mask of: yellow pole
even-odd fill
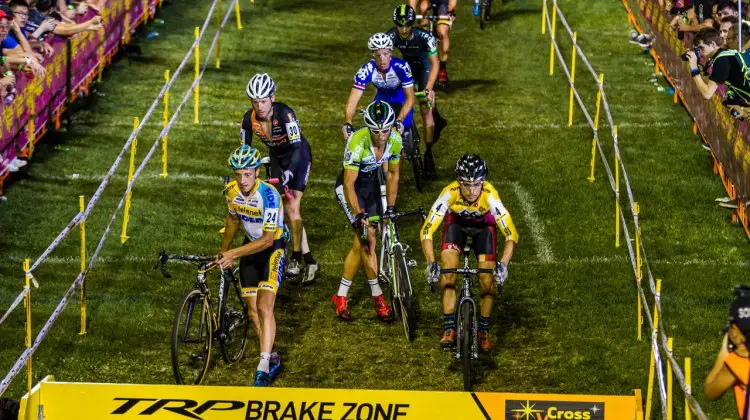
[[[236,26],[237,25],[237,30],[242,30],[243,28],[241,22],[240,6],[239,1],[239,0],[235,2]],[[254,3],[254,0],[251,0],[252,3]]]
[[[549,74],[551,77],[554,73],[554,46],[556,30],[556,9],[554,6],[554,0],[553,3],[553,9],[551,29],[550,52],[550,65],[549,63],[550,70]]]
[[[647,396],[645,418],[650,420],[653,392],[653,387],[655,371],[655,361],[654,352],[659,350],[652,347],[650,362]],[[657,307],[655,303],[654,310],[653,327],[652,338],[656,337],[658,333],[658,318],[659,316]],[[656,299],[658,299],[660,295],[661,280],[657,279],[656,288]]]
[[[691,357],[686,357],[684,362],[685,376],[685,380],[688,391],[692,392],[691,391]],[[691,420],[691,410],[688,401],[687,394],[685,397],[685,406],[684,410],[685,414],[685,420]]]
[[[168,135],[165,135],[163,139],[162,148],[163,152],[162,157],[162,170],[161,177],[165,179],[168,175],[167,167],[168,169]],[[169,115],[169,89],[166,89],[164,97],[163,127],[164,129],[168,125]],[[170,71],[166,70],[164,74],[165,81],[168,82],[170,78]]]
[[[638,230],[636,230],[635,235],[636,260],[637,272],[637,278],[639,282],[642,278],[642,262],[640,248],[640,235]],[[634,214],[636,218],[639,214],[640,209],[637,201],[634,205]]]
[[[194,95],[194,123],[197,124],[199,123],[199,99],[200,93],[199,84],[197,84],[195,88]],[[200,67],[200,46],[198,42],[195,49],[195,80],[199,79]],[[199,40],[200,35],[200,31],[199,27],[195,27],[194,34],[195,32],[195,39]]]
[[[80,255],[80,272],[83,273],[86,269],[86,248],[85,221],[83,218],[79,224],[80,230],[80,240],[81,244]],[[85,335],[87,330],[87,325],[86,296],[85,279],[81,284],[81,328],[79,335]],[[82,214],[85,210],[85,203],[84,196],[79,196],[79,208]]]
[[[568,127],[572,127],[573,123],[574,95],[575,71],[576,57],[576,52],[577,32],[574,32],[573,40],[572,55],[571,84],[569,98],[569,118]]]
[[[216,69],[220,69],[221,67],[221,32],[219,31],[217,39],[217,46]],[[218,2],[217,3],[217,21],[220,27],[221,23],[221,1],[220,1]]]
[[[25,275],[25,285],[27,292],[24,298],[24,303],[26,311],[26,324],[25,345],[27,349],[31,347],[32,341],[31,334],[32,336],[31,321],[31,297],[30,295],[31,291],[30,284],[31,276],[28,272],[30,265],[28,258],[24,260],[23,267]],[[32,365],[32,357],[30,356],[27,362],[27,373],[28,391],[30,396],[33,384]]]
[[[667,420],[672,420],[673,416],[672,411],[673,406],[673,402],[672,381],[673,383],[672,374],[672,370],[671,363],[667,360],[667,415]],[[673,338],[668,338],[668,352],[671,356],[673,345]]]
[[[595,172],[596,150],[596,136],[592,141],[592,155],[590,164],[591,168],[590,176],[587,178],[589,182],[593,183],[595,180]]]
[[[642,323],[643,325],[642,305],[640,297],[640,292],[641,288],[640,281],[637,281],[637,311],[638,309],[637,318],[637,340],[640,341],[642,340]]]
[[[615,164],[616,198],[616,236],[615,247],[619,249],[620,243],[620,215],[619,192],[620,187],[619,184],[619,161],[618,156],[619,155],[615,154]],[[617,145],[617,128],[615,125],[614,130],[615,136],[614,141]]]
[[[541,33],[544,34],[546,33],[546,13],[547,7],[546,0],[543,0],[542,16]]]
[[[127,228],[129,221],[129,216],[132,198],[132,191],[128,191],[126,199],[121,236],[121,243],[123,244],[130,238],[127,235]],[[134,171],[136,150],[137,146],[137,138],[134,138],[131,146],[131,150],[130,163],[128,175],[128,186],[132,181]],[[138,127],[139,123],[138,117],[134,117],[134,129]]]
[[[603,89],[603,84],[604,76],[602,72],[599,76],[599,85],[602,87],[597,90],[596,110],[595,119],[595,129],[598,130],[599,124],[600,109],[601,101],[601,89]]]

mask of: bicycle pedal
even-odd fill
[[[417,266],[417,261],[412,259],[408,261],[407,264],[408,267],[413,268]]]

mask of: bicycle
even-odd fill
[[[382,223],[382,236],[378,278],[388,287],[391,303],[397,316],[401,317],[407,339],[412,342],[415,337],[417,313],[417,302],[410,280],[409,269],[418,265],[414,259],[406,259],[410,246],[400,243],[396,224],[400,218],[413,215],[420,215],[423,222],[427,216],[421,207],[416,210],[397,212],[388,216],[370,218],[374,220],[379,219]]]
[[[236,362],[242,358],[246,345],[249,322],[247,312],[248,308],[241,296],[241,287],[231,269],[221,269],[221,279],[218,292],[219,300],[217,309],[214,313],[211,302],[211,295],[207,281],[207,274],[218,266],[216,256],[196,255],[169,255],[162,249],[154,269],[161,267],[161,275],[166,278],[173,277],[166,271],[166,265],[169,260],[185,261],[198,265],[195,285],[185,296],[177,310],[172,331],[171,356],[174,376],[177,384],[187,384],[200,385],[205,378],[211,359],[213,341],[219,342],[223,359],[228,364]],[[231,287],[237,299],[228,299]]]
[[[477,18],[479,22],[480,29],[483,30],[485,26],[485,22],[490,20],[491,0],[476,0],[479,4],[479,14]]]
[[[464,261],[464,268],[446,269],[440,268],[440,275],[447,274],[457,274],[462,276],[462,282],[457,312],[457,328],[456,359],[461,360],[465,391],[471,391],[472,383],[472,361],[479,360],[479,354],[477,310],[477,306],[472,293],[472,278],[481,274],[494,274],[494,270],[489,268],[470,268],[469,263],[470,246],[465,246],[463,251]],[[431,282],[430,287],[434,292],[434,286]]]

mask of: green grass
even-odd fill
[[[282,287],[277,303],[278,341],[287,367],[277,386],[445,390],[460,390],[462,376],[437,344],[441,332],[439,300],[427,291],[420,276],[423,261],[415,272],[421,315],[416,342],[407,344],[399,325],[378,324],[361,277],[351,289],[354,323],[339,323],[328,300],[337,287],[350,234],[331,192],[343,150],[340,125],[353,74],[367,58],[365,43],[369,34],[389,27],[392,4],[379,2],[259,0],[253,5],[243,2],[243,32],[229,27],[222,39],[222,70],[208,69],[201,90],[201,125],[193,125],[190,103],[170,135],[170,178],[159,179],[160,161],[155,156],[134,188],[128,243],[118,243],[120,218],[88,280],[89,333],[79,337],[77,301],[72,300],[34,357],[35,381],[50,373],[63,381],[170,383],[169,335],[174,311],[191,282],[187,266],[174,266],[174,279],[163,279],[150,268],[160,247],[172,252],[205,253],[217,251],[224,210],[221,179],[227,154],[238,145],[238,122],[249,105],[243,87],[254,72],[270,72],[279,87],[277,99],[294,107],[313,149],[314,165],[303,208],[314,253],[324,268],[318,284],[309,288]],[[539,1],[496,2],[494,19],[482,33],[471,17],[471,2],[460,3],[451,41],[451,93],[438,93],[441,111],[449,123],[435,152],[440,176],[421,195],[414,191],[409,164],[404,164],[399,207],[429,206],[449,179],[455,159],[465,152],[480,152],[488,161],[492,179],[521,234],[503,299],[496,305],[493,333],[495,367],[488,370],[475,389],[485,391],[624,394],[647,387],[649,343],[636,341],[636,294],[626,247],[614,248],[614,201],[598,158],[596,183],[587,182],[592,136],[579,109],[574,128],[567,128],[568,86],[558,65],[554,78],[548,75],[548,41],[540,33]],[[630,29],[619,2],[559,2],[596,71],[604,73],[607,96],[620,131],[620,147],[641,212],[640,220],[653,271],[663,282],[662,297],[668,334],[674,337],[676,358],[693,357],[693,386],[699,401],[712,418],[732,415],[734,408],[730,396],[717,403],[705,402],[700,392],[719,345],[732,285],[745,281],[750,250],[745,235],[712,200],[724,194],[708,157],[691,131],[689,115],[647,81],[654,65],[626,40]],[[77,111],[70,131],[48,136],[23,174],[8,188],[7,201],[0,204],[0,300],[5,306],[23,287],[22,258],[36,258],[77,210],[78,195],[91,196],[130,132],[133,116],[141,116],[163,83],[163,70],[174,69],[193,40],[192,28],[202,22],[208,6],[183,7],[177,2],[163,9],[158,39],[136,38],[143,54],[124,56],[105,72],[105,80]],[[77,274],[78,236],[76,231],[35,274],[42,287],[33,291],[33,326],[37,332]],[[125,187],[127,165],[122,165],[87,224],[89,255],[93,250]],[[218,363],[208,376],[209,384],[247,385],[256,364],[257,345],[252,339],[245,359],[234,367]],[[23,310],[0,327],[0,372],[5,372],[23,350]],[[578,87],[592,114],[596,85],[579,64]],[[161,128],[157,117],[139,137],[138,157],[142,158]],[[171,93],[173,108],[192,80],[189,68]],[[533,233],[541,229],[555,261],[540,260],[542,242]],[[417,226],[405,226],[401,236],[417,249]],[[6,396],[22,396],[26,384],[21,374]],[[518,192],[531,198],[536,219],[527,216]],[[558,30],[565,57],[569,59],[571,42]],[[611,163],[611,138],[601,135]],[[680,416],[682,401],[674,403]]]

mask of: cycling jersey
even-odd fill
[[[422,58],[437,55],[437,40],[430,32],[417,28],[413,28],[411,36],[407,39],[401,38],[399,34],[398,29],[394,27],[386,33],[392,40],[395,48],[398,48],[401,53],[403,58],[410,66],[414,63],[421,62]]]
[[[265,132],[253,109],[246,112],[242,121],[240,133],[241,141],[250,147],[254,134],[268,147],[271,160],[271,166],[272,177],[280,177],[282,172],[291,171],[293,176],[288,186],[291,190],[304,191],[311,165],[312,157],[309,144],[301,132],[297,118],[293,110],[283,103],[275,101],[272,105],[273,113],[271,120],[271,134]],[[284,185],[279,185],[276,189],[283,190]]]
[[[396,130],[391,130],[391,132],[383,153],[380,159],[376,159],[369,128],[363,128],[353,133],[349,138],[347,142],[343,163],[344,169],[358,170],[361,173],[368,173],[376,170],[385,163],[398,164],[402,150],[402,139]]]
[[[241,192],[237,181],[230,181],[225,188],[226,198],[229,214],[237,216],[241,221],[247,237],[252,241],[259,239],[265,232],[274,232],[274,239],[281,239],[284,233],[283,206],[280,195],[272,185],[259,180],[249,194],[245,195]]]
[[[433,205],[429,214],[421,230],[421,236],[423,240],[432,240],[433,235],[443,220],[447,213],[453,214],[458,221],[473,222],[484,222],[488,224],[495,223],[507,240],[518,242],[518,234],[511,218],[501,201],[495,188],[488,181],[484,181],[481,194],[473,203],[469,203],[461,195],[458,181],[454,181],[443,189],[438,199]]]
[[[384,101],[390,104],[395,109],[400,109],[405,100],[403,89],[413,87],[413,77],[408,63],[396,57],[392,57],[389,67],[384,74],[378,70],[377,66],[374,59],[362,66],[355,76],[353,88],[364,91],[369,83],[373,84],[377,91],[376,95],[374,99]],[[413,110],[410,110],[403,122],[406,127],[411,127]]]

